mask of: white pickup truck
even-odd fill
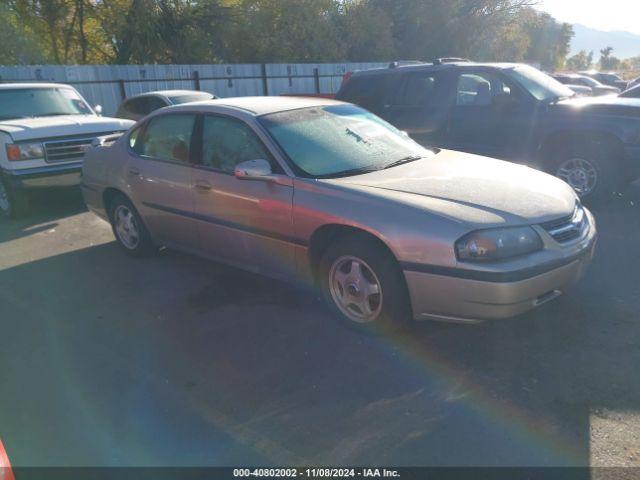
[[[79,185],[82,165],[85,153],[96,137],[127,131],[134,121],[99,116],[73,87],[61,84],[39,83],[18,83],[14,84],[0,84],[0,184],[0,216],[15,217],[22,215],[28,210],[29,189]]]

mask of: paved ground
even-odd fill
[[[40,199],[35,216],[20,222],[0,222],[0,434],[14,465],[227,465],[250,464],[526,465],[640,465],[640,185],[623,197],[596,211],[601,237],[595,262],[587,278],[564,297],[522,318],[470,327],[424,323],[411,334],[390,338],[363,337],[334,323],[318,298],[287,285],[171,251],[143,261],[127,258],[117,249],[108,226],[84,210],[79,195],[70,192]]]

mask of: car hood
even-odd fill
[[[128,129],[134,122],[128,120],[90,115],[65,115],[63,116],[56,116],[16,119],[0,121],[0,131],[10,134],[15,141],[55,137],[120,131]]]
[[[525,166],[480,156],[447,150],[442,150],[432,157],[391,168],[361,175],[330,180],[334,184],[359,188],[374,189],[380,194],[402,202],[408,202],[460,221],[489,226],[506,224],[529,224],[540,223],[571,214],[575,207],[576,195],[566,183],[550,175]]]
[[[632,98],[624,98],[614,95],[609,96],[574,98],[563,100],[554,105],[553,107],[575,113],[582,112],[597,114],[613,115],[633,117],[640,117],[640,99]]]

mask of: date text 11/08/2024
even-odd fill
[[[234,469],[233,476],[238,478],[249,477],[255,477],[270,478],[281,477],[332,478],[355,478],[359,477],[366,478],[399,478],[400,474],[397,470],[382,468],[361,468],[357,469],[351,468],[306,468],[304,469],[290,468],[280,469],[268,468],[266,469]]]

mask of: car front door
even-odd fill
[[[287,276],[295,272],[295,251],[292,243],[293,231],[292,214],[293,186],[292,179],[286,175],[256,132],[247,124],[239,119],[227,116],[207,114],[202,116],[200,122],[199,165],[194,169],[195,209],[198,218],[201,248],[208,256],[221,259],[245,268],[278,276]],[[270,180],[254,179],[250,180],[237,178],[234,174],[235,166],[244,161],[263,159],[270,163],[274,174]]]
[[[444,143],[447,148],[500,158],[514,160],[521,155],[527,140],[533,116],[533,111],[523,92],[512,82],[495,71],[480,70],[476,71],[466,70],[457,77],[454,103],[451,107],[446,129],[446,139]]]
[[[196,114],[179,114],[157,115],[130,135],[130,146],[128,164],[126,170],[132,198],[154,238],[163,243],[190,250],[197,249],[197,222],[194,217],[194,196],[192,182],[192,166],[191,161],[192,143]]]

